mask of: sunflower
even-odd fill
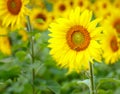
[[[73,0],[67,0],[67,1],[71,8],[72,6],[72,9],[75,5],[75,1]]]
[[[3,54],[10,55],[11,53],[11,47],[9,39],[7,35],[8,35],[6,29],[5,28],[1,28],[0,26],[0,50]]]
[[[0,16],[1,16],[3,20],[2,25],[6,26],[6,27],[10,26],[11,27],[17,27],[17,28],[22,26],[22,22],[26,21],[25,20],[25,15],[28,15],[29,11],[27,7],[25,6],[27,5],[29,0],[0,0]]]
[[[48,10],[38,8],[34,8],[32,11],[32,14],[30,16],[31,22],[34,28],[41,30],[42,30],[42,31],[47,29],[51,19],[50,18],[50,14],[46,11]]]
[[[64,0],[65,1],[62,0],[60,0],[54,4],[53,9],[53,13],[54,11],[57,17],[63,16],[66,16],[71,7],[68,2]]]
[[[120,33],[120,20],[119,9],[118,8],[114,8],[112,9],[111,10],[112,14],[108,17],[107,18],[104,22],[104,25],[107,29],[110,25],[111,26],[113,30],[117,32],[119,35]]]
[[[107,64],[111,63],[111,64],[116,62],[119,58],[120,54],[120,47],[119,43],[120,39],[118,38],[117,34],[114,29],[110,26],[108,27],[106,27],[104,33],[104,37],[102,39],[102,46],[101,46],[103,50],[103,58],[105,59],[105,63]]]
[[[93,5],[92,9],[94,12],[96,17],[102,17],[106,19],[108,15],[109,17],[111,14],[111,10],[113,7],[110,2],[109,0],[97,0]]]
[[[88,9],[90,9],[92,5],[91,4],[90,0],[76,0],[73,2],[75,2],[74,6],[76,7],[77,6],[81,8],[83,10],[87,8]]]
[[[115,7],[120,9],[120,1],[118,0],[114,0],[113,4]]]
[[[89,62],[93,62],[93,60],[99,61],[99,62],[101,61],[101,57],[100,55],[101,51],[100,49],[100,45],[98,42],[99,38],[101,35],[101,27],[96,27],[97,23],[102,19],[96,19],[91,21],[92,17],[92,12],[88,10],[81,11],[79,7],[78,7],[73,10],[72,10],[68,16],[69,17],[60,18],[56,19],[53,23],[50,24],[49,31],[52,32],[48,35],[52,38],[49,39],[49,43],[48,47],[52,48],[51,49],[50,53],[52,56],[56,61],[59,66],[70,69],[69,70],[69,72],[74,71],[80,72],[83,69],[89,69]]]

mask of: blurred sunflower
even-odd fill
[[[56,14],[54,13],[56,12],[50,12],[50,14],[49,18],[51,19],[50,22],[54,21],[57,17],[58,18]]]
[[[25,14],[26,16],[29,12],[28,8],[25,6],[28,4],[29,0],[0,0],[0,15],[2,18],[3,19],[2,24],[6,26],[6,27],[10,26],[13,27],[17,27],[15,26],[19,27],[22,26],[22,22],[24,22],[25,18]]]
[[[110,28],[106,27],[104,32],[104,36],[102,40],[102,46],[101,46],[103,50],[103,58],[105,59],[105,63],[107,64],[111,63],[111,64],[116,62],[119,58],[120,54],[120,47],[119,42],[120,40],[117,36],[117,34],[114,29],[110,26],[108,27]]]
[[[7,35],[8,35],[6,29],[0,27],[0,50],[3,54],[10,55],[11,53],[11,47],[9,39]]]
[[[108,15],[109,17],[111,14],[112,5],[111,4],[109,0],[95,0],[97,1],[93,4],[92,9],[94,12],[96,17],[102,17],[106,19]]]
[[[68,4],[73,8],[75,5],[75,1],[73,0],[67,0]]]
[[[47,29],[51,19],[50,19],[49,15],[50,17],[49,12],[46,12],[48,11],[44,9],[44,10],[39,8],[35,8],[32,10],[32,14],[30,16],[31,22],[34,28],[41,30],[46,30]]]
[[[114,8],[110,10],[112,11],[111,17],[110,15],[104,22],[104,25],[107,29],[110,25],[112,27],[114,31],[116,31],[119,35],[120,33],[120,20],[119,9],[118,8]]]
[[[92,21],[91,22],[92,16],[92,12],[87,10],[84,10],[82,13],[79,7],[76,8],[70,12],[68,17],[66,18],[60,18],[55,20],[55,22],[51,23],[50,26],[49,31],[52,32],[48,35],[52,37],[49,40],[49,46],[51,49],[50,53],[57,62],[61,67],[68,68],[69,70],[69,72],[74,71],[80,72],[83,69],[89,69],[89,62],[93,62],[93,59],[99,61],[99,62],[101,61],[101,57],[100,55],[101,51],[100,49],[100,45],[97,40],[99,40],[101,33],[100,34],[101,30],[100,27],[96,27],[97,23],[101,20],[100,19],[96,19]]]
[[[75,0],[74,3],[75,3],[74,6],[75,8],[77,6],[81,8],[82,10],[87,9],[91,9],[92,3],[91,4],[90,0]]]
[[[53,9],[53,13],[54,11],[57,17],[63,16],[66,16],[71,7],[70,6],[68,2],[64,0],[65,1],[62,0],[60,0],[54,4]]]
[[[120,9],[120,0],[114,0],[113,4],[115,7]]]

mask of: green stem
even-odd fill
[[[93,68],[93,64],[90,62],[89,61],[90,71],[90,94],[96,94],[95,89],[94,76]]]
[[[33,65],[35,61],[34,54],[34,39],[32,35],[30,39],[31,47],[31,53],[32,63]],[[34,83],[35,77],[35,69],[33,67],[32,72],[32,84],[33,94],[35,94],[35,87]],[[28,32],[32,32],[31,23],[30,25],[30,20],[29,16],[26,17],[27,21],[27,28]]]

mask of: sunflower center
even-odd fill
[[[64,11],[66,8],[67,7],[63,4],[62,3],[59,7],[60,12],[61,11]]]
[[[83,43],[84,41],[84,36],[81,32],[77,31],[75,31],[72,36],[72,40],[75,45],[78,45]]]
[[[118,49],[118,45],[116,37],[114,36],[111,40],[110,45],[113,52],[116,52]]]
[[[103,5],[104,10],[105,9],[107,8],[107,4],[105,2]]]
[[[73,6],[74,2],[72,1],[70,1],[70,5]]]
[[[114,27],[119,34],[120,32],[120,19],[119,19],[114,23]]]
[[[81,26],[77,25],[75,26],[74,26],[68,30],[66,38],[67,40],[67,42],[70,48],[74,50],[79,51],[83,50],[87,48],[90,42],[90,36],[87,30]]]
[[[46,21],[46,16],[44,14],[40,13],[37,15],[36,14],[36,19],[43,19],[41,20]],[[41,24],[43,23],[38,23]]]
[[[19,13],[21,9],[22,4],[21,0],[7,0],[7,6],[8,10],[11,14],[15,15],[19,14]]]
[[[83,5],[83,1],[79,1],[78,4],[81,8]]]

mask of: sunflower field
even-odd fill
[[[120,94],[120,0],[0,0],[0,94]]]

